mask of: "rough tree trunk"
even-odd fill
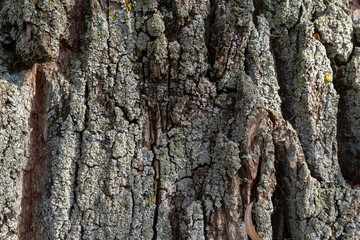
[[[0,131],[0,239],[247,239],[253,222],[260,239],[360,239],[360,233],[360,147],[360,8],[359,1],[309,0],[1,0],[0,89],[1,102]],[[251,219],[249,204],[255,201]]]

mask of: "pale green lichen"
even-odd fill
[[[239,147],[236,143],[231,141],[224,136],[219,135],[216,139],[216,144],[211,156],[213,160],[214,164],[210,169],[205,181],[205,201],[213,202],[212,208],[220,208],[222,204],[221,202],[225,195],[226,190],[225,181],[231,179],[237,172],[241,166],[241,161],[239,157]],[[209,211],[205,214],[209,217]],[[208,210],[212,209],[207,207]],[[210,198],[213,201],[209,201]]]
[[[175,10],[177,17],[179,17],[181,19],[188,17],[189,13],[189,0],[176,0],[174,1],[175,5]]]
[[[149,43],[148,52],[148,56],[150,59],[150,65],[151,77],[155,80],[167,80],[168,78],[169,65],[168,62],[168,52],[167,47],[168,43],[166,38],[164,34],[161,34],[157,39],[150,44]]]
[[[146,50],[147,46],[150,41],[150,39],[148,35],[146,33],[142,32],[138,35],[138,38],[136,42],[136,44],[137,48],[141,51]]]
[[[162,18],[159,14],[154,14],[147,22],[146,24],[147,28],[147,32],[148,32],[150,36],[155,37],[159,37],[165,30],[165,26],[164,22]]]

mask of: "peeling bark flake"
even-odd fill
[[[261,239],[257,233],[253,224],[252,218],[252,214],[251,214],[254,201],[248,205],[246,209],[245,214],[244,221],[245,219],[245,225],[246,231],[249,236],[252,240],[259,240]]]

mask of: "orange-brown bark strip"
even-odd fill
[[[20,239],[36,239],[39,233],[39,221],[41,214],[41,206],[42,198],[47,192],[47,185],[50,174],[50,164],[47,160],[46,144],[44,137],[45,116],[46,108],[46,91],[47,87],[46,78],[46,74],[40,66],[34,66],[33,75],[30,79],[30,87],[32,91],[32,101],[29,119],[30,134],[29,153],[29,157],[26,169],[24,172],[23,194],[21,220]]]

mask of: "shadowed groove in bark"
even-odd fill
[[[82,36],[86,31],[85,16],[89,13],[85,13],[86,8],[88,3],[86,0],[76,0],[74,5],[72,9],[68,12],[69,34],[66,39],[64,35],[60,40],[59,51],[58,65],[61,66],[60,71],[66,72],[72,60],[79,57],[85,49],[81,49],[87,45],[83,45]]]
[[[13,33],[15,29],[18,31],[18,26],[14,26],[13,24],[8,22],[8,20],[5,21],[0,24],[1,29],[1,33],[3,34],[2,38],[0,42],[0,47],[2,51],[2,54],[6,55],[7,60],[4,64],[7,68],[10,73],[14,73],[19,72],[25,70],[29,70],[31,69],[27,66],[25,64],[20,56],[16,54],[16,39]],[[4,1],[0,1],[0,11],[6,8],[9,4]],[[0,18],[4,21],[3,15],[2,18]]]
[[[360,157],[360,151],[356,147],[359,136],[351,131],[352,125],[351,120],[349,120],[349,117],[353,117],[351,111],[352,104],[347,97],[348,93],[355,89],[352,88],[343,84],[344,74],[345,69],[352,59],[354,55],[355,45],[346,63],[339,62],[335,59],[331,59],[331,67],[333,71],[333,81],[334,87],[339,97],[337,120],[337,131],[336,135],[337,145],[338,154],[337,154],[340,167],[342,175],[347,182],[352,186],[360,183],[360,163],[358,160]],[[354,38],[352,42],[356,42]],[[326,46],[327,51],[328,53],[328,49]]]
[[[22,205],[22,211],[21,216],[22,222],[20,232],[21,239],[36,239],[43,234],[44,228],[41,204],[44,198],[47,197],[50,192],[49,185],[49,179],[51,175],[50,167],[51,165],[46,147],[46,143],[44,137],[44,132],[46,108],[47,81],[45,73],[41,67],[41,65],[33,67],[35,68],[33,78],[30,78],[31,84],[34,89],[34,95],[32,99],[32,106],[31,106],[29,123],[31,130],[30,134],[29,157],[27,165],[27,169],[24,173],[23,179],[24,183]]]
[[[360,150],[357,148],[359,136],[359,132],[354,133],[352,130],[357,127],[356,120],[354,122],[354,118],[357,118],[356,113],[350,108],[357,108],[357,96],[350,93],[355,90],[358,91],[358,90],[346,83],[347,74],[350,74],[347,69],[351,64],[351,62],[356,55],[355,51],[358,46],[355,25],[351,35],[351,42],[353,45],[350,54],[346,57],[348,58],[340,60],[337,56],[332,56],[333,50],[331,44],[325,43],[321,38],[320,30],[315,27],[316,38],[325,46],[327,56],[331,63],[331,68],[333,72],[333,77],[332,81],[337,94],[339,95],[339,99],[337,109],[338,110],[336,118],[337,122],[336,143],[336,148],[338,161],[342,175],[347,182],[352,186],[360,183],[360,164],[358,160],[360,156]],[[345,10],[351,18],[353,12],[359,9],[360,5],[360,1],[347,0],[343,0],[344,5],[346,6]],[[315,21],[319,16],[313,16],[312,21]],[[358,71],[358,68],[352,70]],[[351,79],[351,81],[356,81],[355,79]],[[352,95],[350,99],[348,94]]]
[[[12,73],[19,72],[24,70],[28,70],[29,69],[22,61],[21,57],[17,56],[16,53],[16,42],[12,40],[11,41],[9,44],[4,46],[4,50],[8,52],[11,57],[11,59],[8,64],[8,68],[11,74]]]
[[[294,116],[295,116],[293,109],[293,98],[294,97],[289,94],[289,88],[293,85],[292,80],[285,77],[285,74],[287,70],[286,67],[287,64],[280,58],[281,50],[281,45],[279,41],[282,39],[278,39],[271,36],[270,40],[270,44],[274,58],[275,67],[277,78],[278,83],[280,88],[279,90],[279,94],[281,98],[282,102],[281,109],[282,114],[285,120],[289,121],[292,125],[295,125],[295,120]],[[283,37],[289,37],[287,36],[280,36]],[[295,74],[293,73],[289,73],[293,75]]]
[[[155,194],[154,199],[155,197],[155,203],[156,205],[154,214],[153,231],[153,238],[151,239],[156,240],[157,238],[157,225],[159,217],[159,208],[161,201],[161,184],[160,167],[160,163],[158,159],[156,158],[156,154],[154,154],[153,163],[153,167],[155,171],[154,181],[155,185],[154,188]],[[153,144],[152,149],[153,153],[155,153],[155,147]]]
[[[153,152],[153,159],[152,166],[154,170],[154,194],[151,198],[151,202],[154,201],[155,207],[153,223],[153,239],[157,239],[157,225],[159,217],[159,209],[161,197],[161,185],[160,166],[160,162],[156,155],[156,148],[160,137],[157,133],[157,121],[160,121],[159,117],[160,115],[156,111],[159,110],[158,105],[154,107],[149,107],[150,111],[148,113],[148,126],[146,130],[149,137],[148,141],[144,141],[144,146]],[[135,202],[132,203],[135,204]]]
[[[56,63],[59,68],[59,71],[71,79],[73,78],[69,73],[69,69],[71,68],[71,64],[73,60],[80,58],[87,45],[83,41],[82,37],[86,30],[85,18],[88,13],[86,13],[86,9],[88,2],[85,0],[76,0],[71,9],[67,9],[67,18],[69,26],[69,35],[61,37],[59,47],[59,56]],[[88,104],[89,92],[89,84],[85,83],[84,101],[85,108],[84,121],[85,128],[78,134],[79,159],[74,160],[73,165],[74,166],[73,171],[72,194],[73,198],[71,206],[69,210],[70,217],[75,211],[79,194],[78,189],[79,181],[78,183],[80,163],[84,155],[83,142],[84,138],[83,135],[88,123],[88,112],[89,108]],[[72,95],[70,95],[65,99],[63,99],[62,108],[58,110],[61,117],[65,122],[71,112],[70,104]],[[83,225],[79,223],[80,227],[80,236],[83,236],[84,232]],[[61,132],[57,132],[56,135],[61,135]],[[85,80],[86,78],[86,72],[85,74]]]
[[[179,227],[180,210],[174,207],[172,211],[170,212],[169,217],[170,224],[172,233],[174,238],[177,239],[179,239],[180,235],[180,225]],[[176,197],[175,198],[176,200]]]
[[[214,75],[213,69],[216,58],[216,49],[214,45],[216,39],[213,39],[216,37],[213,31],[212,27],[214,23],[216,18],[216,14],[215,14],[217,7],[217,1],[215,0],[210,0],[210,12],[205,21],[206,25],[205,34],[205,42],[207,49],[208,60],[210,65],[207,74],[210,80],[215,81],[211,79],[215,76]]]
[[[85,124],[83,131],[80,132],[79,137],[79,143],[80,141],[79,150],[80,155],[79,158],[74,163],[75,165],[73,181],[73,203],[70,209],[70,214],[72,214],[75,209],[76,204],[78,204],[78,198],[80,194],[78,189],[79,183],[80,164],[83,159],[85,150],[84,141],[85,141],[84,136],[84,132],[87,128],[87,127],[89,120],[89,108],[90,110],[89,101],[89,83],[87,78],[86,80],[86,74],[85,72],[85,77],[86,81],[85,88],[84,97],[85,103],[86,109],[85,107],[84,122],[84,126]],[[80,223],[80,237],[84,236],[85,231],[84,230],[83,224]]]
[[[334,83],[336,90],[340,96],[339,103],[339,110],[337,118],[337,137],[338,155],[339,163],[343,177],[352,185],[360,184],[360,164],[358,160],[360,156],[360,152],[353,146],[356,145],[356,141],[359,136],[353,135],[350,130],[351,126],[347,118],[349,116],[349,112],[348,103],[345,97],[350,88],[336,83]]]
[[[257,28],[259,24],[258,23],[258,16],[262,13],[264,9],[262,8],[265,6],[263,2],[261,1],[263,0],[253,0],[254,10],[252,14],[253,22],[254,23],[256,28]]]
[[[284,174],[285,176],[285,169],[282,162],[284,152],[283,154],[281,147],[274,143],[275,147],[275,167],[276,171],[275,172],[277,184],[275,190],[271,199],[274,205],[274,210],[273,214],[271,218],[271,222],[273,231],[273,239],[283,240],[284,239],[291,239],[291,235],[289,234],[288,225],[288,217],[286,216],[287,210],[286,211],[287,199],[285,185],[283,179]]]

